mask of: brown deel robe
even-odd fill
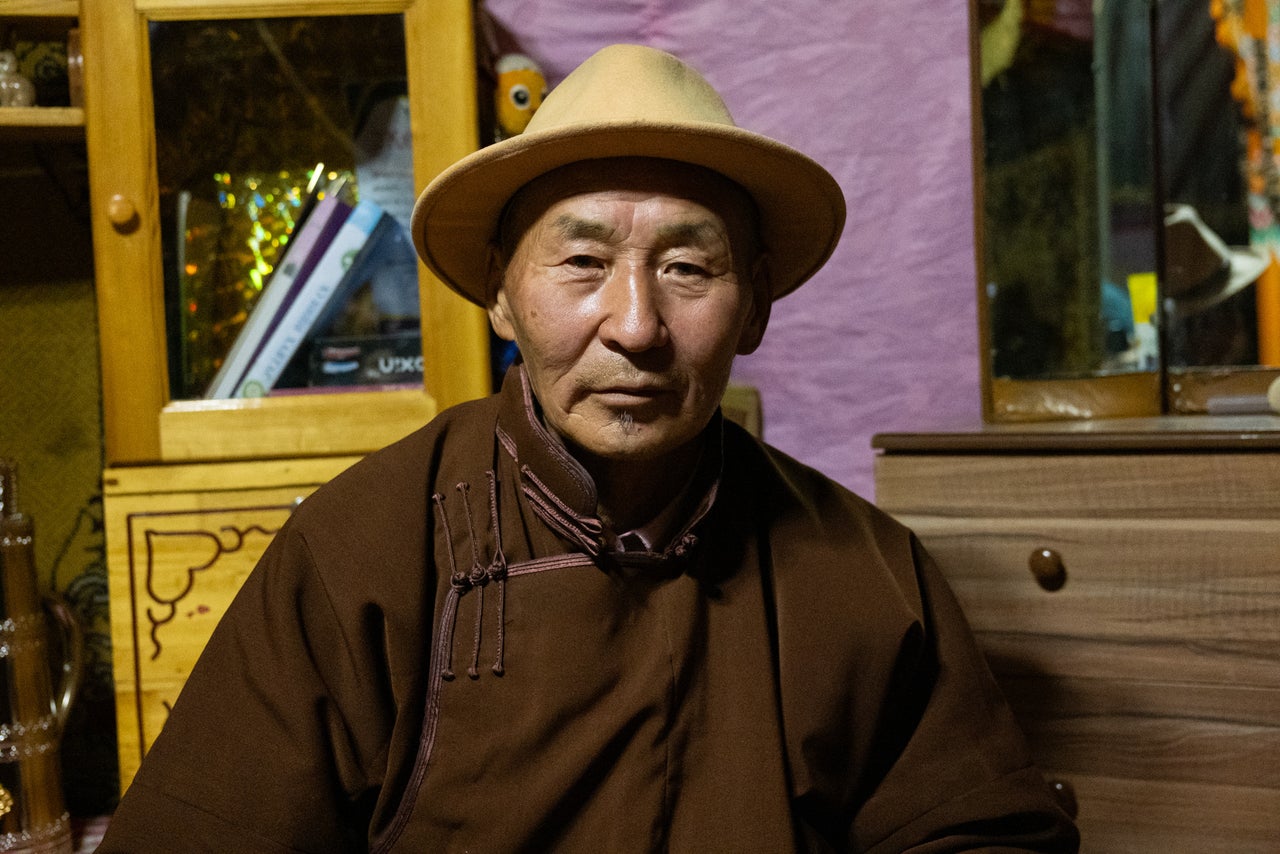
[[[1076,850],[1076,835],[1037,770],[944,581],[910,532],[843,488],[717,418],[711,427],[685,525],[660,552],[622,555],[607,550],[590,477],[540,425],[522,369],[515,368],[498,396],[449,410],[416,434],[367,458],[304,501],[272,543],[214,635],[113,819],[100,852],[694,852]]]

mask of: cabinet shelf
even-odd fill
[[[349,391],[337,395],[317,393],[246,399],[170,401],[159,414],[161,457],[171,460],[237,460],[286,456],[296,457],[367,453],[403,437],[431,419],[439,410],[438,402],[422,388],[387,391]]]
[[[0,0],[0,20],[6,17],[75,18],[79,15],[80,0]]]
[[[0,138],[8,140],[16,139],[53,140],[78,140],[84,138],[84,109],[79,107],[6,107],[0,108]]]
[[[12,40],[25,40],[66,42],[69,34],[79,26],[80,0],[0,0],[0,44],[8,48]],[[76,106],[33,106],[29,107],[0,107],[0,140],[67,141],[80,141],[84,139],[85,116],[83,108]]]

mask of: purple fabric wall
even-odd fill
[[[724,97],[738,124],[790,143],[818,160],[836,176],[845,191],[850,214],[842,242],[832,260],[811,282],[776,304],[761,350],[737,361],[735,379],[758,386],[763,396],[766,440],[870,498],[873,492],[871,434],[981,417],[975,300],[967,15],[963,0],[831,3],[827,0],[591,0],[487,0],[488,11],[544,69],[553,84],[596,49],[611,42],[639,42],[673,52],[701,70]]]

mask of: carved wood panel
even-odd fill
[[[107,555],[121,787],[127,786],[147,749],[157,736],[188,675],[225,610],[298,501],[355,460],[349,457],[108,470],[104,478]]]

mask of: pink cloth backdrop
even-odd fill
[[[599,47],[615,42],[642,43],[670,51],[700,69],[724,96],[737,123],[791,144],[818,160],[836,176],[845,192],[850,214],[842,242],[831,261],[811,282],[776,304],[761,350],[736,362],[735,379],[761,389],[766,440],[869,498],[873,492],[873,433],[979,419],[981,411],[974,263],[967,16],[964,0],[831,3],[827,0],[535,0],[487,0],[487,10],[543,68],[553,84]]]

